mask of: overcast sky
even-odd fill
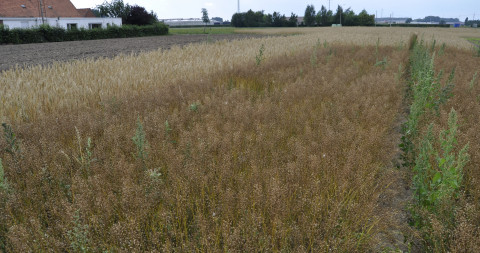
[[[364,9],[371,14],[377,13],[378,17],[388,17],[392,14],[395,17],[401,17],[422,18],[429,15],[453,18],[459,18],[462,22],[467,16],[471,20],[475,12],[475,19],[480,19],[480,0],[405,0],[401,1],[375,0],[371,1],[359,0],[331,0],[330,6],[332,10],[335,10],[337,5],[341,5],[345,9],[351,7],[357,13]],[[131,5],[135,4],[145,7],[148,11],[152,10],[157,13],[160,19],[177,18],[201,18],[201,8],[207,8],[210,17],[221,17],[229,21],[232,16],[237,10],[237,0],[123,0]],[[313,4],[318,11],[323,4],[328,8],[329,0],[240,0],[240,11],[245,12],[251,9],[255,11],[259,10],[263,10],[267,13],[279,12],[288,16],[293,12],[299,16],[303,16],[305,9],[308,4]],[[104,0],[71,0],[74,5],[78,8],[92,8],[104,2]]]

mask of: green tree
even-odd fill
[[[255,18],[256,17],[255,12],[254,12],[250,9],[245,15],[245,26],[248,27],[258,27],[259,25]]]
[[[125,22],[126,24],[137,25],[141,26],[144,25],[151,25],[158,21],[156,14],[152,11],[148,13],[145,8],[137,5],[133,5],[135,6],[131,6],[130,11],[127,17]]]
[[[113,0],[110,2],[105,1],[102,5],[98,5],[94,8],[94,12],[98,13],[102,17],[107,17],[122,18],[122,23],[126,23],[127,18],[131,10],[131,6],[129,4],[125,4],[122,0]]]
[[[344,14],[343,13],[343,8],[339,5],[338,5],[336,13],[334,17],[334,23],[337,24],[341,24],[343,23],[342,19]]]
[[[357,23],[357,17],[354,12],[351,8],[349,8],[345,10],[342,16],[342,23],[346,26],[355,26]]]
[[[262,24],[261,22],[260,26],[264,26],[268,27],[273,26],[273,15],[271,14],[265,14],[267,15],[263,15]]]
[[[407,24],[409,24],[413,21],[412,18],[408,18],[406,21]]]
[[[244,27],[246,26],[245,21],[245,13],[235,13],[232,17],[231,22],[232,26],[237,27]]]
[[[208,12],[206,8],[202,8],[201,13],[202,11],[202,20],[205,25],[204,28],[204,34],[205,32],[206,26],[210,21],[208,14]]]
[[[282,19],[282,17],[280,13],[274,12],[273,11],[272,18],[272,25],[275,27],[279,27],[283,26]]]
[[[255,11],[253,17],[253,23],[258,27],[263,26],[271,26],[271,22],[272,18],[266,18],[264,12],[265,11]],[[265,24],[268,22],[270,22],[269,25]]]
[[[298,22],[298,16],[292,12],[288,21],[288,26],[292,27],[296,27]]]
[[[322,5],[320,10],[317,15],[317,24],[321,25],[322,26],[327,26],[332,25],[328,23],[328,18],[327,14],[328,12],[325,6]]]
[[[307,5],[305,12],[304,18],[304,22],[306,26],[314,26],[315,24],[315,12],[316,14],[315,7],[312,5]]]
[[[374,25],[374,15],[369,15],[365,9],[361,11],[357,17],[358,21],[358,23],[357,24],[361,26],[370,26]]]

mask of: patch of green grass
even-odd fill
[[[480,38],[470,37],[471,38],[466,38],[468,41],[478,46],[480,46]]]
[[[176,34],[234,34],[235,32],[235,28],[231,27],[207,27],[204,33],[204,27],[195,27],[193,28],[170,28],[169,30],[169,34],[175,35]]]
[[[474,49],[475,53],[476,58],[477,57],[480,57],[480,38],[475,38],[471,37],[473,38],[466,38],[468,41],[475,45]]]

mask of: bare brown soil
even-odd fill
[[[156,50],[160,48],[164,49],[168,49],[176,45],[182,46],[192,43],[196,43],[210,41],[243,39],[254,37],[260,37],[264,35],[238,34],[224,34],[206,35],[201,34],[197,35],[177,35],[113,39],[82,41],[47,43],[35,44],[11,45],[0,45],[0,71],[7,70],[13,68],[17,65],[21,67],[41,64],[47,65],[55,61],[67,61],[77,59],[91,58],[112,57],[121,54],[137,53]]]

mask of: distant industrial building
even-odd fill
[[[211,21],[215,24],[213,25],[219,25],[223,24],[223,18],[219,17],[214,17],[212,19],[211,17]]]
[[[376,25],[377,24],[407,24],[417,25],[415,24],[424,25],[436,25],[441,24],[440,22],[436,21],[431,21],[423,19],[413,20],[410,18],[392,18],[388,17],[386,18],[375,18]],[[447,19],[448,21],[444,20],[444,24],[446,24],[450,25],[454,27],[459,27],[464,25],[464,23],[454,19]]]
[[[177,19],[161,19],[160,21],[170,26],[204,26],[205,24],[201,18],[189,18],[187,19],[179,18]],[[225,22],[224,23],[223,18],[218,17],[215,17],[211,18],[209,23],[206,23],[207,26],[220,25],[228,25],[231,23],[229,22]]]
[[[410,19],[408,18],[392,18],[389,17],[385,18],[375,18],[375,22],[378,24],[404,24],[408,22],[406,21]]]

